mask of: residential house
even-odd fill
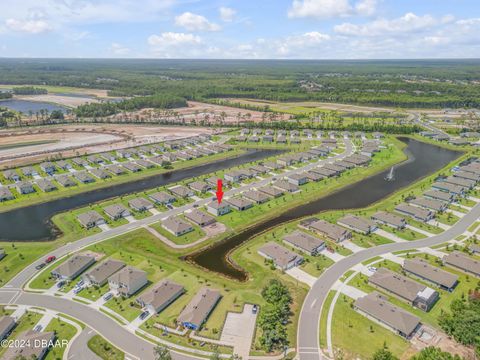
[[[20,177],[18,173],[14,170],[5,170],[4,172],[3,170],[3,175],[7,180],[16,182],[20,180]]]
[[[136,301],[141,307],[147,310],[152,314],[160,313],[162,311],[166,308],[185,292],[185,290],[183,286],[169,280],[163,280],[155,285],[150,289],[146,291],[137,298]]]
[[[386,225],[398,230],[400,229],[404,229],[406,226],[406,220],[402,217],[396,215],[385,211],[379,211],[372,215],[372,219],[378,223]]]
[[[23,181],[16,183],[15,187],[20,194],[27,194],[35,192],[35,190],[32,184],[32,183],[26,181]]]
[[[434,182],[436,183],[432,184],[432,188],[435,189],[452,194],[456,196],[462,196],[466,193],[466,188],[462,186],[455,185],[445,182]]]
[[[64,187],[69,187],[77,185],[77,184],[70,176],[64,175],[57,175],[55,179],[58,183]]]
[[[107,216],[114,220],[114,221],[131,215],[130,211],[123,205],[121,204],[113,204],[103,208],[103,210]]]
[[[11,332],[16,325],[16,321],[14,317],[10,316],[3,316],[1,317],[0,318],[0,341],[6,338]]]
[[[87,161],[94,165],[96,165],[101,164],[105,162],[104,159],[96,155],[89,155],[91,156],[87,156]]]
[[[63,170],[67,170],[67,171],[72,168],[72,165],[68,162],[64,160],[60,160],[56,162],[57,167],[58,167]]]
[[[111,164],[113,165],[109,165],[105,166],[105,169],[113,174],[117,176],[120,175],[125,174],[126,172],[126,170],[120,166],[119,165]]]
[[[132,172],[137,172],[142,171],[142,167],[137,164],[134,162],[125,162],[121,164],[124,168]]]
[[[200,226],[206,226],[212,224],[216,222],[216,219],[212,216],[204,212],[197,209],[193,209],[184,213],[184,216],[189,220]]]
[[[387,301],[387,299],[376,291],[374,291],[365,296],[358,298],[354,303],[354,309],[368,318],[386,327],[401,336],[409,340],[420,326],[420,318],[419,318]]]
[[[173,216],[166,219],[162,222],[162,226],[163,228],[171,233],[176,236],[180,236],[185,234],[194,230],[192,225],[187,222],[176,216]]]
[[[295,230],[293,233],[288,234],[283,237],[283,241],[301,251],[313,256],[325,249],[325,242],[321,239],[306,233],[302,231]]]
[[[193,191],[185,186],[181,185],[179,185],[168,189],[173,193],[173,194],[183,198],[190,197],[195,195]]]
[[[60,265],[51,272],[52,276],[58,279],[65,280],[73,280],[82,273],[96,261],[94,257],[89,255],[78,254],[74,255]]]
[[[15,198],[14,197],[10,190],[6,187],[0,187],[0,202],[5,201],[11,200]]]
[[[335,224],[332,224],[326,221],[315,218],[311,218],[305,220],[300,223],[300,226],[305,228],[316,232],[321,235],[325,236],[330,239],[338,243],[351,238],[353,233],[342,227]]]
[[[211,190],[212,189],[210,185],[205,182],[201,181],[195,181],[188,184],[188,187],[193,190],[202,193],[206,193],[206,192]]]
[[[272,260],[275,266],[282,270],[287,270],[296,266],[303,262],[303,257],[274,242],[270,242],[262,246],[257,252],[262,256],[270,260]]]
[[[91,183],[95,182],[94,178],[84,171],[80,171],[82,172],[76,172],[74,173],[74,177],[79,181],[86,184],[87,183]]]
[[[136,164],[148,169],[155,167],[156,165],[150,161],[142,159],[140,159],[136,161]]]
[[[297,186],[299,186],[307,183],[307,178],[305,174],[295,173],[285,177],[285,178],[288,182]]]
[[[44,192],[50,192],[56,190],[57,190],[57,188],[50,180],[44,179],[43,178],[38,180],[37,179],[36,185]]]
[[[453,202],[456,198],[455,195],[447,192],[436,190],[430,190],[424,193],[425,198],[426,197],[432,199],[449,203]]]
[[[154,207],[153,203],[146,199],[142,197],[138,197],[129,201],[128,203],[131,208],[137,211],[143,212],[153,208]]]
[[[71,160],[76,166],[80,167],[84,167],[89,164],[88,163],[85,159],[78,157],[74,158],[71,159]]]
[[[275,162],[271,161],[266,161],[268,162],[264,162],[263,165],[264,167],[270,170],[278,170],[282,168],[283,166]]]
[[[324,167],[318,167],[316,168],[310,170],[310,171],[318,174],[324,177],[329,177],[338,176],[340,173],[337,171],[331,170]]]
[[[437,212],[442,212],[447,209],[448,205],[447,203],[439,200],[436,200],[432,198],[420,197],[409,201],[409,204],[412,204],[423,208],[430,209]],[[441,192],[445,195],[446,193]]]
[[[113,259],[108,259],[86,272],[82,275],[82,279],[87,286],[95,286],[100,287],[106,284],[111,276],[125,267],[125,263],[119,260]]]
[[[56,170],[55,164],[51,162],[44,162],[40,164],[40,169],[46,173],[50,175],[52,175]]]
[[[464,187],[470,190],[474,188],[476,184],[476,181],[468,179],[463,179],[458,177],[450,176],[443,180],[444,182],[452,184],[458,186]]]
[[[283,195],[284,193],[285,192],[280,189],[276,188],[272,186],[267,185],[259,188],[258,187],[258,191],[262,192],[271,197],[276,198],[277,198]]]
[[[407,204],[400,204],[395,207],[395,211],[404,214],[417,220],[422,222],[426,222],[433,219],[435,217],[435,213],[431,210],[422,208]]]
[[[148,195],[150,199],[154,201],[157,204],[170,204],[176,201],[176,198],[172,195],[164,191],[160,191],[162,192],[158,192]]]
[[[439,297],[439,293],[436,291],[422,284],[402,275],[396,273],[386,268],[380,267],[374,274],[369,277],[369,284],[389,292],[413,306],[427,312],[431,309]]]
[[[6,349],[2,356],[3,360],[33,359],[38,360],[43,360],[50,348],[49,344],[55,341],[55,332],[52,331],[48,332],[39,332],[31,330],[27,330],[18,334],[15,339],[16,343],[24,345],[22,346],[11,346]]]
[[[474,258],[462,253],[458,251],[453,251],[453,252],[443,257],[443,262],[444,264],[461,270],[466,273],[476,275],[474,276],[480,277],[480,261]]]
[[[98,212],[92,210],[85,213],[83,213],[77,216],[77,219],[83,227],[89,229],[96,226],[100,225],[105,224],[105,220],[104,219]]]
[[[312,171],[308,171],[304,173],[304,174],[309,181],[313,181],[316,182],[324,179],[326,177],[318,173]]]
[[[116,295],[120,295],[125,297],[129,297],[136,293],[142,288],[148,284],[147,274],[145,271],[135,268],[131,266],[126,266],[108,278],[108,282],[110,290]]]
[[[91,169],[90,172],[92,174],[98,178],[100,179],[104,179],[111,178],[111,175],[104,170],[99,168],[94,168],[96,169]]]
[[[253,207],[253,202],[249,200],[239,197],[234,197],[224,200],[233,208],[240,211],[243,211]]]
[[[21,170],[24,176],[28,176],[30,177],[35,176],[39,175],[38,174],[37,170],[30,166],[26,166],[26,167],[21,168]]]
[[[259,204],[263,203],[269,200],[270,198],[268,195],[263,192],[256,190],[249,190],[241,194],[247,199],[253,201],[258,204]]]
[[[179,315],[177,319],[177,322],[186,328],[194,330],[199,330],[221,298],[221,293],[217,290],[205,287],[200,289]]]
[[[425,281],[429,282],[439,287],[444,290],[453,291],[458,282],[458,276],[449,272],[432,265],[428,262],[422,259],[418,258],[413,258],[411,259],[405,259],[403,265],[403,270],[408,273],[412,274],[420,278]]]
[[[454,178],[455,177],[467,179],[472,180],[476,182],[479,182],[480,180],[480,173],[474,173],[463,171],[458,171],[453,174]]]
[[[337,221],[338,224],[360,233],[365,234],[369,234],[377,229],[375,222],[365,218],[353,215],[346,215]]]
[[[228,203],[224,202],[218,203],[218,201],[212,201],[206,205],[207,212],[214,215],[215,216],[219,216],[224,215],[230,212],[231,211],[230,206]]]
[[[294,192],[299,191],[299,187],[296,185],[289,182],[285,180],[279,180],[272,183],[272,186],[277,188],[283,191],[292,192]]]

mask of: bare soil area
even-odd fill
[[[221,131],[221,129],[214,130],[201,127],[181,127],[146,125],[93,124],[85,125],[61,125],[55,126],[33,127],[26,130],[0,130],[0,145],[6,145],[51,140],[55,142],[47,144],[7,148],[0,150],[0,168],[13,167],[41,161],[46,158],[61,154],[65,157],[115,150],[123,148],[158,142],[185,138],[205,134],[211,134]]]

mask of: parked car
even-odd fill
[[[44,263],[42,263],[38,265],[34,268],[37,270],[40,270],[47,265]]]
[[[143,320],[150,314],[149,311],[145,311],[140,315],[140,319]]]
[[[84,281],[82,280],[81,280],[75,285],[78,287],[82,287],[84,285]]]
[[[57,287],[60,288],[64,286],[66,282],[64,281],[60,281],[57,283]]]
[[[41,325],[38,325],[34,327],[33,331],[37,332],[41,332],[43,328]]]
[[[77,294],[84,289],[82,288],[84,287],[76,287],[73,292],[75,293],[73,294]]]
[[[369,265],[368,270],[372,272],[376,272],[377,270],[377,268],[372,266],[370,266]]]
[[[173,206],[170,204],[165,205],[168,207],[166,208],[173,209]]]
[[[257,314],[258,310],[258,306],[257,305],[253,305],[252,312],[252,314]]]
[[[48,256],[45,261],[45,263],[48,263],[46,264],[53,262],[55,259],[56,261],[56,256],[51,255],[53,256]]]
[[[108,293],[103,296],[103,300],[106,301],[110,300],[113,296],[113,295],[112,293]]]

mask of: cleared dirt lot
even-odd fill
[[[216,132],[212,129],[199,127],[186,127],[134,125],[104,124],[100,125],[68,125],[33,127],[26,130],[6,130],[0,131],[0,168],[12,167],[40,161],[46,158],[61,153],[63,157],[75,156],[77,153],[81,154],[96,153],[168,140],[172,140],[190,137],[202,134],[212,134]],[[51,143],[35,145],[34,142],[51,140]],[[9,148],[8,144],[23,144],[27,145]]]
[[[37,95],[19,96],[15,96],[14,99],[30,101],[45,102],[53,103],[69,107],[76,107],[90,102],[95,103],[100,101],[94,97],[70,96],[61,95],[53,94],[46,94],[44,95]]]
[[[273,113],[268,113],[232,107],[209,104],[191,101],[189,101],[187,107],[164,110],[158,110],[149,108],[125,114],[119,114],[109,117],[110,120],[121,122],[126,117],[130,119],[136,118],[143,122],[154,122],[159,120],[177,122],[184,122],[187,124],[235,124],[239,122],[244,122],[248,121],[257,122],[261,122],[265,116],[273,115]],[[280,120],[287,120],[291,116],[287,114],[278,114],[275,119]]]

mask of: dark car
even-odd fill
[[[37,270],[39,270],[46,266],[46,264],[44,263],[42,263],[38,265],[34,268]]]

